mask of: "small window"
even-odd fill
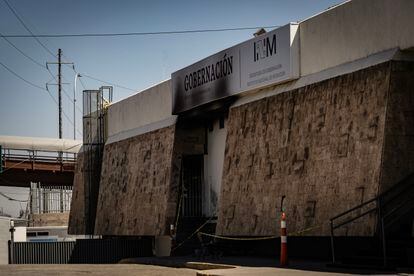
[[[48,236],[49,234],[49,232],[37,232],[37,236]]]
[[[209,133],[210,132],[212,132],[214,128],[214,126],[213,122],[210,122],[208,126]]]
[[[27,237],[35,237],[36,236],[36,232],[27,232]]]

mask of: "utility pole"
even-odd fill
[[[58,87],[58,111],[59,135],[59,139],[62,139],[62,89],[62,84],[69,84],[67,83],[62,83],[62,74],[61,65],[64,64],[70,64],[73,66],[73,62],[62,62],[62,51],[59,47],[58,52],[58,62],[48,62],[46,63],[46,67],[49,71],[48,66],[50,64],[57,64],[58,66],[58,77],[57,84],[47,84],[46,87],[48,90],[48,85],[57,85]]]
[[[59,47],[58,52],[58,94],[59,112],[59,139],[62,139],[62,99],[61,92],[62,88],[61,77],[61,57],[62,51]]]
[[[62,139],[62,88],[62,84],[66,84],[62,82],[62,67],[61,69],[62,64],[71,64],[73,69],[74,69],[74,64],[71,62],[62,62],[62,51],[59,47],[58,52],[58,62],[48,62],[46,63],[46,67],[49,71],[48,66],[48,64],[57,64],[58,66],[58,77],[57,84],[52,84],[58,86],[58,109],[59,135],[59,139]],[[63,191],[61,186],[60,189],[60,212],[63,212]],[[59,160],[61,163],[61,168],[62,170],[63,162],[63,153],[59,151],[58,156]],[[46,86],[47,90],[48,88],[48,83]],[[48,202],[44,199],[44,203]],[[74,100],[74,107],[75,105],[75,98]]]

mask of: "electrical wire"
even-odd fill
[[[56,57],[50,49],[46,47],[30,29],[25,23],[22,18],[18,15],[17,11],[11,6],[7,0],[3,0],[3,2],[7,5],[9,9],[15,16],[26,30],[26,31],[30,33],[31,34],[26,37],[31,37],[35,39],[39,44],[42,48],[54,57]],[[6,35],[1,34],[1,37],[4,39],[26,57],[28,58],[35,63],[43,68],[45,68],[51,73],[47,68],[47,67],[42,65],[30,57],[22,51],[16,46],[7,39],[8,36]],[[136,92],[136,90],[120,85],[110,82],[98,79],[91,76],[85,75],[87,74],[81,74],[89,78],[108,84],[112,85],[116,87]],[[69,100],[73,101],[65,90],[62,87],[62,89],[68,98]],[[78,111],[82,113],[82,112],[79,107],[76,106]],[[71,67],[75,73],[79,73],[75,71],[73,67]],[[53,74],[51,74],[55,79],[56,81],[56,79]],[[69,67],[66,63],[65,65]]]
[[[57,82],[56,78],[50,70],[44,65],[34,59],[25,53],[21,50],[1,33],[0,32],[0,37],[2,37],[9,44],[21,54],[30,60],[35,64],[44,69],[48,71],[48,72],[56,82]],[[83,74],[86,77],[105,83],[110,84],[117,87],[133,91],[135,92],[136,90],[125,87],[124,86],[109,82],[102,80]],[[73,101],[66,90],[62,87],[62,90],[66,96],[71,102],[73,105]],[[82,114],[82,111],[78,105],[75,105],[76,109]],[[86,89],[84,85],[81,80],[81,85],[82,85],[84,89]],[[69,67],[73,69],[76,74],[78,73],[71,67]]]
[[[85,91],[86,89],[86,88],[81,78],[79,78],[79,80],[81,84],[81,85]]]
[[[14,165],[3,170],[1,173],[3,173],[9,170],[14,168],[23,163],[31,160],[31,157],[28,158],[18,163],[14,164]]]
[[[73,67],[71,67],[75,74],[79,74],[84,77],[100,82],[111,85],[115,87],[116,87],[127,90],[135,92],[137,92],[137,90],[135,89],[129,88],[125,86],[111,82],[107,81],[91,76],[84,73],[80,73],[76,71]],[[80,78],[79,79],[83,88],[86,89],[85,86]]]
[[[21,50],[13,43],[5,37],[0,32],[0,37],[2,37],[5,41],[21,54],[31,61],[35,64],[44,69],[48,71],[48,72],[56,82],[57,82],[56,78],[50,70],[44,65],[37,61]],[[62,87],[62,90],[71,103],[73,104],[74,102],[66,90]],[[82,110],[80,109],[78,105],[75,105],[76,109],[82,114]]]
[[[83,73],[80,73],[81,75],[90,79],[104,83],[111,85],[115,87],[121,88],[127,90],[129,90],[135,92],[138,90],[130,88],[117,84],[113,83],[103,80],[87,75]]]
[[[44,69],[46,69],[48,72],[54,79],[57,82],[56,78],[50,71],[47,67],[34,59],[25,53],[21,50],[13,43],[9,40],[4,35],[0,33],[0,36],[14,48],[20,53],[27,58],[37,65]],[[15,16],[29,33],[33,34],[32,32],[27,26],[22,19],[17,13],[15,9],[9,4],[7,0],[3,0]],[[50,49],[45,46],[40,40],[35,37],[33,37],[42,47],[43,48],[54,57],[56,57],[55,56]],[[66,90],[62,87],[62,90],[67,97],[72,103],[73,104],[74,103],[70,96],[68,94]],[[79,107],[75,105],[78,111],[82,114],[82,112]]]
[[[58,106],[58,102],[57,101],[50,92],[49,90],[45,89],[45,88],[33,83],[32,82],[27,80],[8,67],[3,63],[0,60],[0,65],[3,67],[12,74],[21,80],[30,85],[38,89],[48,92],[49,95]],[[62,112],[65,117],[69,122],[69,123],[73,125],[74,124],[73,122],[63,110],[62,111]],[[82,135],[82,133],[77,129],[76,129],[79,134]]]
[[[41,46],[44,50],[48,52],[51,56],[55,57],[57,56],[41,42],[33,33],[27,26],[21,18],[17,13],[15,9],[11,6],[7,0],[3,0],[3,1],[8,7],[11,12],[12,12],[22,25]]]
[[[185,30],[165,31],[143,32],[135,32],[113,33],[98,33],[76,34],[34,34],[28,27],[13,7],[9,4],[7,0],[3,0],[11,11],[23,26],[31,35],[2,35],[3,38],[33,38],[50,54],[54,57],[57,56],[48,48],[37,38],[47,38],[70,37],[104,37],[127,36],[135,36],[158,35],[163,35],[184,34],[197,33],[218,32],[237,31],[258,29],[261,28],[274,28],[281,27],[278,25],[265,26],[245,27],[226,28],[214,29],[205,29]],[[99,79],[90,75],[82,74],[84,76],[91,79],[117,87],[123,89],[135,92],[138,90],[130,88],[115,83]],[[79,73],[73,68],[72,68],[75,73]],[[69,67],[66,63],[65,65]],[[67,95],[69,99],[71,98]]]
[[[28,200],[21,200],[11,197],[6,194],[2,192],[0,192],[0,196],[2,196],[11,201],[24,202],[28,202]],[[0,182],[1,181],[7,185],[14,186],[15,186],[15,184],[10,182],[10,181],[3,179],[5,178],[0,178]]]
[[[45,90],[47,91],[46,89],[29,81],[22,77],[11,69],[4,64],[0,61],[0,65],[4,67],[5,69],[18,78],[28,84],[32,86],[41,90]]]
[[[14,44],[8,39],[6,37],[5,38],[1,32],[0,35],[9,45],[10,45],[14,48],[21,54],[30,60],[35,64],[42,68],[47,69],[46,66],[37,61],[31,57],[29,56],[21,50]]]
[[[6,37],[11,38],[27,38],[31,37],[38,38],[53,38],[76,37],[105,37],[128,36],[136,36],[159,35],[165,35],[184,34],[199,33],[218,32],[237,31],[250,30],[254,30],[262,28],[276,28],[281,26],[275,25],[271,26],[267,26],[245,27],[227,28],[213,29],[203,29],[185,30],[165,31],[143,32],[136,32],[114,33],[93,33],[73,34],[75,33],[69,34],[35,34],[31,33],[31,35],[22,35],[18,34],[10,35],[6,35]]]
[[[74,104],[74,102],[68,93],[64,88],[62,85],[61,89],[72,104]],[[56,78],[53,74],[48,68],[47,70],[48,72],[56,82],[58,82]],[[79,114],[83,114],[82,110],[80,109],[78,105],[75,104],[75,108],[81,113]]]

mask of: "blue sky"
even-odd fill
[[[206,1],[93,1],[77,0],[73,1],[53,0],[8,0],[29,27],[35,33],[77,33],[142,32],[193,29],[206,29],[281,25],[304,19],[342,1],[338,0],[302,0],[280,1],[276,0]],[[131,88],[141,90],[170,77],[171,73],[209,55],[250,38],[254,30],[216,33],[185,34],[106,38],[49,38],[40,40],[55,54],[60,46],[67,61],[74,62],[77,71]],[[9,135],[51,137],[58,137],[57,105],[45,91],[31,87],[0,67],[0,135]],[[28,80],[44,88],[46,82],[53,80],[49,73],[23,56],[0,37],[0,61]],[[41,64],[57,59],[48,53],[32,38],[9,38],[17,47]],[[10,34],[28,34],[8,8],[4,2],[0,0],[0,31],[3,35]],[[66,82],[65,89],[72,99],[74,72],[69,68],[64,67],[63,74]],[[73,127],[65,117],[63,123],[63,138],[73,138]],[[73,115],[72,104],[67,96],[63,94],[63,109],[71,120]],[[114,88],[114,100],[118,100],[135,92]],[[104,84],[84,77],[83,82],[88,89],[95,89]],[[78,83],[78,104],[81,109],[81,87]],[[81,114],[77,112],[77,125],[81,131]],[[57,87],[50,87],[51,93],[57,98]],[[52,73],[56,73],[57,67],[51,66]]]

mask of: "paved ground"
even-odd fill
[[[125,276],[129,275],[158,276],[196,276],[198,271],[184,268],[171,268],[158,266],[126,264],[102,265],[86,265],[74,264],[72,265],[0,265],[0,275],[21,276],[43,275],[47,276],[52,275],[72,276],[97,275],[120,275]]]
[[[337,275],[361,275],[359,274],[350,274],[346,273],[314,271],[294,269],[285,269],[273,267],[252,267],[238,266],[234,268],[224,269],[219,269],[201,270],[182,268],[174,268],[150,265],[132,264],[97,265],[80,265],[75,264],[71,265],[0,265],[0,275],[22,276],[41,275],[61,275],[65,276],[104,275],[136,275],[161,276],[165,275],[178,276],[202,276],[207,275],[212,276],[221,275],[225,276],[246,275],[258,275],[262,276],[279,275],[295,276],[310,275],[320,275],[324,276]],[[379,273],[375,275],[408,275],[406,274],[399,274],[393,273],[389,274]]]
[[[183,267],[197,269],[203,269],[202,266],[198,267],[193,265],[187,265],[190,263],[206,263],[211,264],[226,265],[234,267],[234,269],[217,269],[209,271],[212,275],[236,275],[240,274],[247,275],[296,275],[342,275],[346,274],[355,275],[399,275],[395,272],[380,270],[354,269],[327,266],[328,261],[315,261],[291,259],[289,262],[289,267],[285,269],[280,268],[278,260],[274,258],[238,256],[226,256],[218,258],[207,257],[205,258],[200,258],[189,256],[183,257],[142,257],[122,260],[121,263],[130,264],[141,264],[172,267]]]

